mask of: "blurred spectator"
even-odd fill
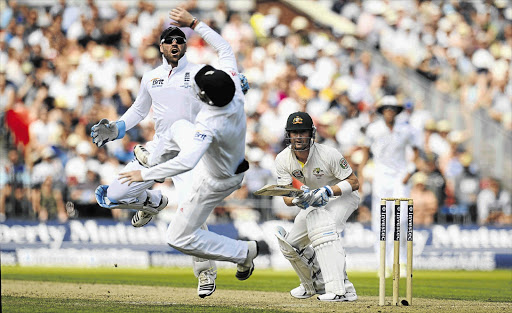
[[[28,188],[30,183],[30,174],[15,148],[8,151],[8,158],[1,168],[0,175],[0,222],[6,221],[6,218],[19,217],[25,217],[32,216],[30,209],[29,196]]]
[[[55,158],[55,151],[50,147],[45,147],[41,154],[41,161],[34,166],[32,177],[32,191],[31,196],[33,209],[39,220],[44,221],[57,218],[62,222],[67,221],[67,214],[64,205],[64,197],[63,192],[64,188],[63,179],[63,170],[61,162]]]
[[[512,224],[512,215],[511,196],[508,191],[502,189],[501,182],[497,179],[492,177],[487,179],[487,185],[479,192],[477,200],[478,220],[478,225],[495,225]]]
[[[473,140],[467,140],[476,118],[486,114],[508,133],[512,130],[512,87],[511,83],[512,37],[512,5],[506,1],[353,1],[329,0],[320,2],[356,24],[355,34],[340,34],[316,27],[315,21],[286,13],[267,3],[262,11],[258,1],[254,11],[240,11],[245,2],[219,1],[215,4],[193,1],[183,3],[195,14],[219,30],[236,51],[240,71],[245,73],[252,87],[247,96],[246,109],[248,117],[247,145],[265,150],[265,158],[257,165],[261,173],[274,170],[270,161],[282,147],[284,133],[280,127],[290,112],[306,110],[319,122],[318,139],[338,147],[348,159],[357,150],[366,127],[375,120],[375,103],[385,95],[393,94],[404,103],[405,110],[397,118],[397,123],[408,123],[422,136],[425,153],[434,152],[439,159],[439,174],[423,168],[428,175],[427,188],[435,192],[440,207],[464,206],[475,207],[473,186],[480,178],[473,168],[462,165],[464,151],[476,151],[475,143],[495,139],[489,133]],[[39,176],[41,187],[47,176],[38,174],[47,166],[46,161],[36,162],[45,149],[51,146],[56,155],[50,159],[70,172],[70,185],[77,190],[78,176],[87,181],[88,172],[84,162],[76,158],[75,151],[80,141],[90,141],[88,134],[92,125],[104,116],[114,121],[127,110],[137,95],[142,74],[161,63],[161,56],[154,42],[169,22],[166,4],[152,1],[120,2],[58,0],[46,7],[38,1],[0,0],[0,142],[4,153],[14,146],[29,177]],[[100,180],[113,175],[120,163],[130,161],[130,147],[119,142],[99,151],[91,150],[89,158],[97,157],[101,165]],[[189,62],[215,64],[217,55],[196,34],[186,29]],[[153,139],[154,127],[150,112],[148,119],[128,132],[133,142],[145,142]],[[295,212],[276,206],[272,208],[284,218],[291,218]],[[454,148],[451,135],[462,131],[464,139]],[[395,76],[388,66],[390,62],[398,66],[405,78]],[[460,99],[460,108],[444,106],[446,99]],[[435,187],[444,174],[448,188]],[[490,167],[479,152],[477,164]],[[52,176],[52,185],[59,184],[65,195],[61,180]],[[366,169],[370,176],[373,164],[371,158]],[[366,183],[365,190],[371,190],[372,184]],[[440,115],[450,121],[439,121]]]
[[[122,138],[121,143],[121,145],[116,148],[113,152],[113,153],[115,157],[119,162],[123,164],[127,164],[128,163],[134,159],[134,155],[133,150],[135,143],[131,141],[131,137],[127,134]]]
[[[462,173],[455,177],[455,193],[456,203],[463,208],[461,210],[468,212],[471,218],[471,222],[477,222],[477,197],[480,190],[480,181],[472,164],[472,157],[470,153],[466,152],[459,156],[460,163],[463,167]]]
[[[271,217],[271,212],[270,208],[271,204],[271,197],[258,196],[254,196],[254,192],[266,185],[274,183],[273,180],[273,176],[271,171],[262,167],[260,163],[264,156],[263,150],[258,147],[248,149],[247,154],[247,158],[250,163],[249,170],[245,173],[244,184],[247,188],[248,198],[254,200],[254,209],[258,211],[265,221]]]
[[[117,216],[119,212],[110,212],[99,207],[96,202],[95,191],[96,187],[100,184],[100,177],[98,173],[99,167],[99,162],[92,160],[86,161],[86,171],[84,180],[70,186],[68,192],[69,196],[69,200],[75,204],[75,208],[79,213],[79,217],[89,217],[108,216],[112,215]]]
[[[1,127],[3,130],[4,124],[5,112],[13,107],[15,98],[15,89],[12,84],[8,84],[6,78],[6,74],[4,69],[2,69],[0,64],[0,119]]]
[[[434,216],[438,209],[438,203],[435,194],[431,191],[426,188],[426,183],[428,178],[426,174],[422,172],[416,172],[411,178],[413,186],[411,190],[410,196],[414,201],[414,225],[420,225],[427,226],[433,224],[434,220]]]
[[[86,182],[87,178],[87,162],[92,151],[91,144],[87,141],[81,141],[76,147],[76,156],[70,159],[67,163],[65,169],[67,180],[68,186],[73,186],[80,183],[82,184]]]
[[[424,164],[424,169],[420,169],[427,175],[427,179],[426,184],[427,189],[433,192],[437,200],[438,205],[441,207],[444,205],[446,197],[445,188],[446,190],[446,181],[444,177],[440,171],[438,167],[438,159],[436,155],[432,153],[428,153],[425,157]]]
[[[450,151],[450,147],[448,139],[448,135],[451,130],[451,123],[447,120],[440,120],[436,125],[436,131],[438,132],[432,134],[429,139],[428,143],[429,147],[429,151],[435,153],[437,157],[441,157]]]

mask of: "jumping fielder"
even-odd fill
[[[162,32],[160,39],[160,51],[162,55],[163,64],[156,68],[144,74],[136,100],[124,115],[117,122],[110,122],[105,118],[91,128],[91,136],[95,144],[100,147],[110,141],[122,138],[127,131],[144,119],[152,107],[155,124],[155,137],[143,147],[139,145],[134,149],[135,154],[145,158],[142,163],[135,160],[125,166],[123,172],[141,169],[152,164],[157,164],[176,156],[180,150],[179,146],[191,141],[187,136],[176,137],[174,141],[169,140],[167,133],[173,126],[175,130],[186,134],[190,126],[183,121],[194,122],[202,106],[202,102],[197,98],[192,90],[192,79],[204,65],[189,63],[185,55],[187,47],[185,34],[177,27],[171,26]],[[168,202],[167,197],[157,190],[148,190],[155,184],[154,180],[130,184],[122,184],[117,178],[109,185],[102,185],[97,188],[96,193],[97,202],[101,206],[108,209],[119,208],[138,210],[132,219],[132,226],[139,227],[146,225],[152,218],[156,214],[166,207]],[[194,274],[199,278],[198,291],[199,296],[203,297],[211,295],[215,289],[216,267],[215,262],[194,257]],[[180,203],[189,192],[192,184],[193,172],[186,172],[173,177],[173,182],[176,188]],[[209,41],[216,50],[222,55],[231,53],[231,49],[225,40],[217,36],[216,40]],[[197,19],[193,19],[194,23],[190,23],[185,26],[195,27],[198,23]],[[248,85],[245,79],[241,74],[242,84],[248,90]],[[210,33],[204,30],[201,35]],[[203,28],[210,29],[205,24]],[[182,127],[186,131],[179,131]],[[202,228],[207,229],[205,224]]]
[[[211,212],[226,197],[241,187],[244,173],[248,168],[248,162],[244,159],[245,153],[246,118],[244,110],[244,96],[238,76],[236,59],[229,45],[224,39],[205,24],[196,20],[184,9],[178,8],[171,11],[170,16],[175,21],[177,26],[192,25],[202,38],[214,47],[218,47],[220,70],[208,65],[202,67],[194,77],[193,88],[203,105],[194,125],[185,120],[176,122],[165,135],[171,146],[179,146],[180,150],[179,154],[173,158],[162,163],[147,168],[130,171],[123,171],[119,176],[121,182],[127,186],[171,177],[192,171],[195,167],[192,188],[181,203],[177,212],[169,226],[166,236],[167,241],[170,246],[186,254],[205,259],[227,261],[238,264],[236,276],[240,281],[250,277],[254,269],[253,259],[258,255],[258,247],[255,241],[240,241],[216,234],[202,228]],[[211,276],[210,270],[204,270],[198,276]],[[180,141],[183,137],[191,139],[180,145]],[[214,279],[211,294],[215,289]],[[194,131],[189,133],[188,128]]]
[[[396,123],[396,117],[403,109],[394,96],[384,96],[378,103],[377,111],[383,118],[376,121],[369,125],[366,134],[365,146],[363,148],[363,160],[360,164],[358,171],[362,186],[364,179],[362,174],[369,157],[369,149],[373,154],[373,158],[375,165],[375,171],[372,186],[372,220],[371,224],[372,230],[375,234],[376,243],[374,249],[378,256],[379,246],[378,235],[380,231],[380,202],[381,198],[395,197],[400,198],[405,198],[409,196],[410,191],[406,184],[411,175],[415,170],[415,166],[406,160],[406,147],[411,147],[414,154],[413,159],[417,159],[419,155],[419,148],[421,144],[421,139],[411,125],[406,122]],[[387,241],[387,264],[392,264],[393,251],[392,246],[392,241]],[[407,209],[401,209],[401,229],[406,229],[407,215]],[[393,233],[394,226],[389,224],[393,213],[387,215],[387,224],[388,236]],[[401,254],[400,263],[405,264],[405,254]],[[405,251],[405,240],[400,240],[404,247],[400,251]],[[405,236],[405,231],[400,234]]]
[[[346,274],[345,263],[345,253],[341,242],[340,233],[345,227],[347,219],[358,207],[360,198],[357,190],[359,186],[358,180],[346,160],[336,149],[314,142],[316,129],[310,116],[302,111],[289,115],[286,126],[286,137],[290,145],[277,155],[275,162],[277,174],[277,183],[283,185],[291,185],[294,178],[303,183],[304,194],[296,198],[284,197],[284,202],[289,206],[297,205],[302,209],[298,214],[290,231],[286,232],[282,227],[278,227],[276,235],[282,252],[289,261],[299,277],[301,284],[290,292],[293,297],[301,299],[308,298],[316,294],[320,294],[317,298],[322,301],[355,301],[357,297],[356,291]]]

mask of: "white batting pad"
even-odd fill
[[[300,256],[296,249],[291,246],[287,241],[285,237],[287,232],[279,225],[276,230],[275,236],[277,237],[279,246],[281,251],[285,257],[291,264],[298,276],[307,293],[311,295],[316,294],[316,290],[314,285],[312,263],[314,262],[309,262],[304,258]],[[314,254],[312,257],[314,258]]]
[[[330,213],[326,210],[322,208],[318,208],[313,210],[307,215],[306,220],[308,230],[308,234],[317,257],[322,272],[325,285],[325,293],[333,293],[337,295],[344,295],[346,291],[344,283],[345,277],[345,253],[341,243],[341,239],[336,231],[336,226]]]

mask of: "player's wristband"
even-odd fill
[[[198,21],[197,18],[194,17],[193,20],[189,26],[190,28],[194,29],[197,24]]]
[[[344,180],[340,182],[336,185],[341,189],[342,193],[342,196],[348,194],[352,192],[352,187],[348,181]]]

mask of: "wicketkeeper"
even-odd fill
[[[287,232],[279,226],[276,234],[281,251],[290,262],[299,277],[301,284],[290,292],[294,298],[304,299],[319,293],[318,300],[325,301],[356,301],[357,295],[354,286],[348,279],[345,267],[345,255],[340,236],[350,215],[358,208],[359,200],[358,190],[359,186],[358,180],[344,157],[336,149],[314,142],[316,129],[309,114],[302,112],[297,112],[289,115],[286,126],[286,137],[290,145],[277,155],[275,162],[277,175],[277,184],[284,185],[292,184],[294,178],[303,183],[304,194],[295,198],[283,197],[285,203],[289,206],[297,205],[302,209],[297,215],[291,229]]]

